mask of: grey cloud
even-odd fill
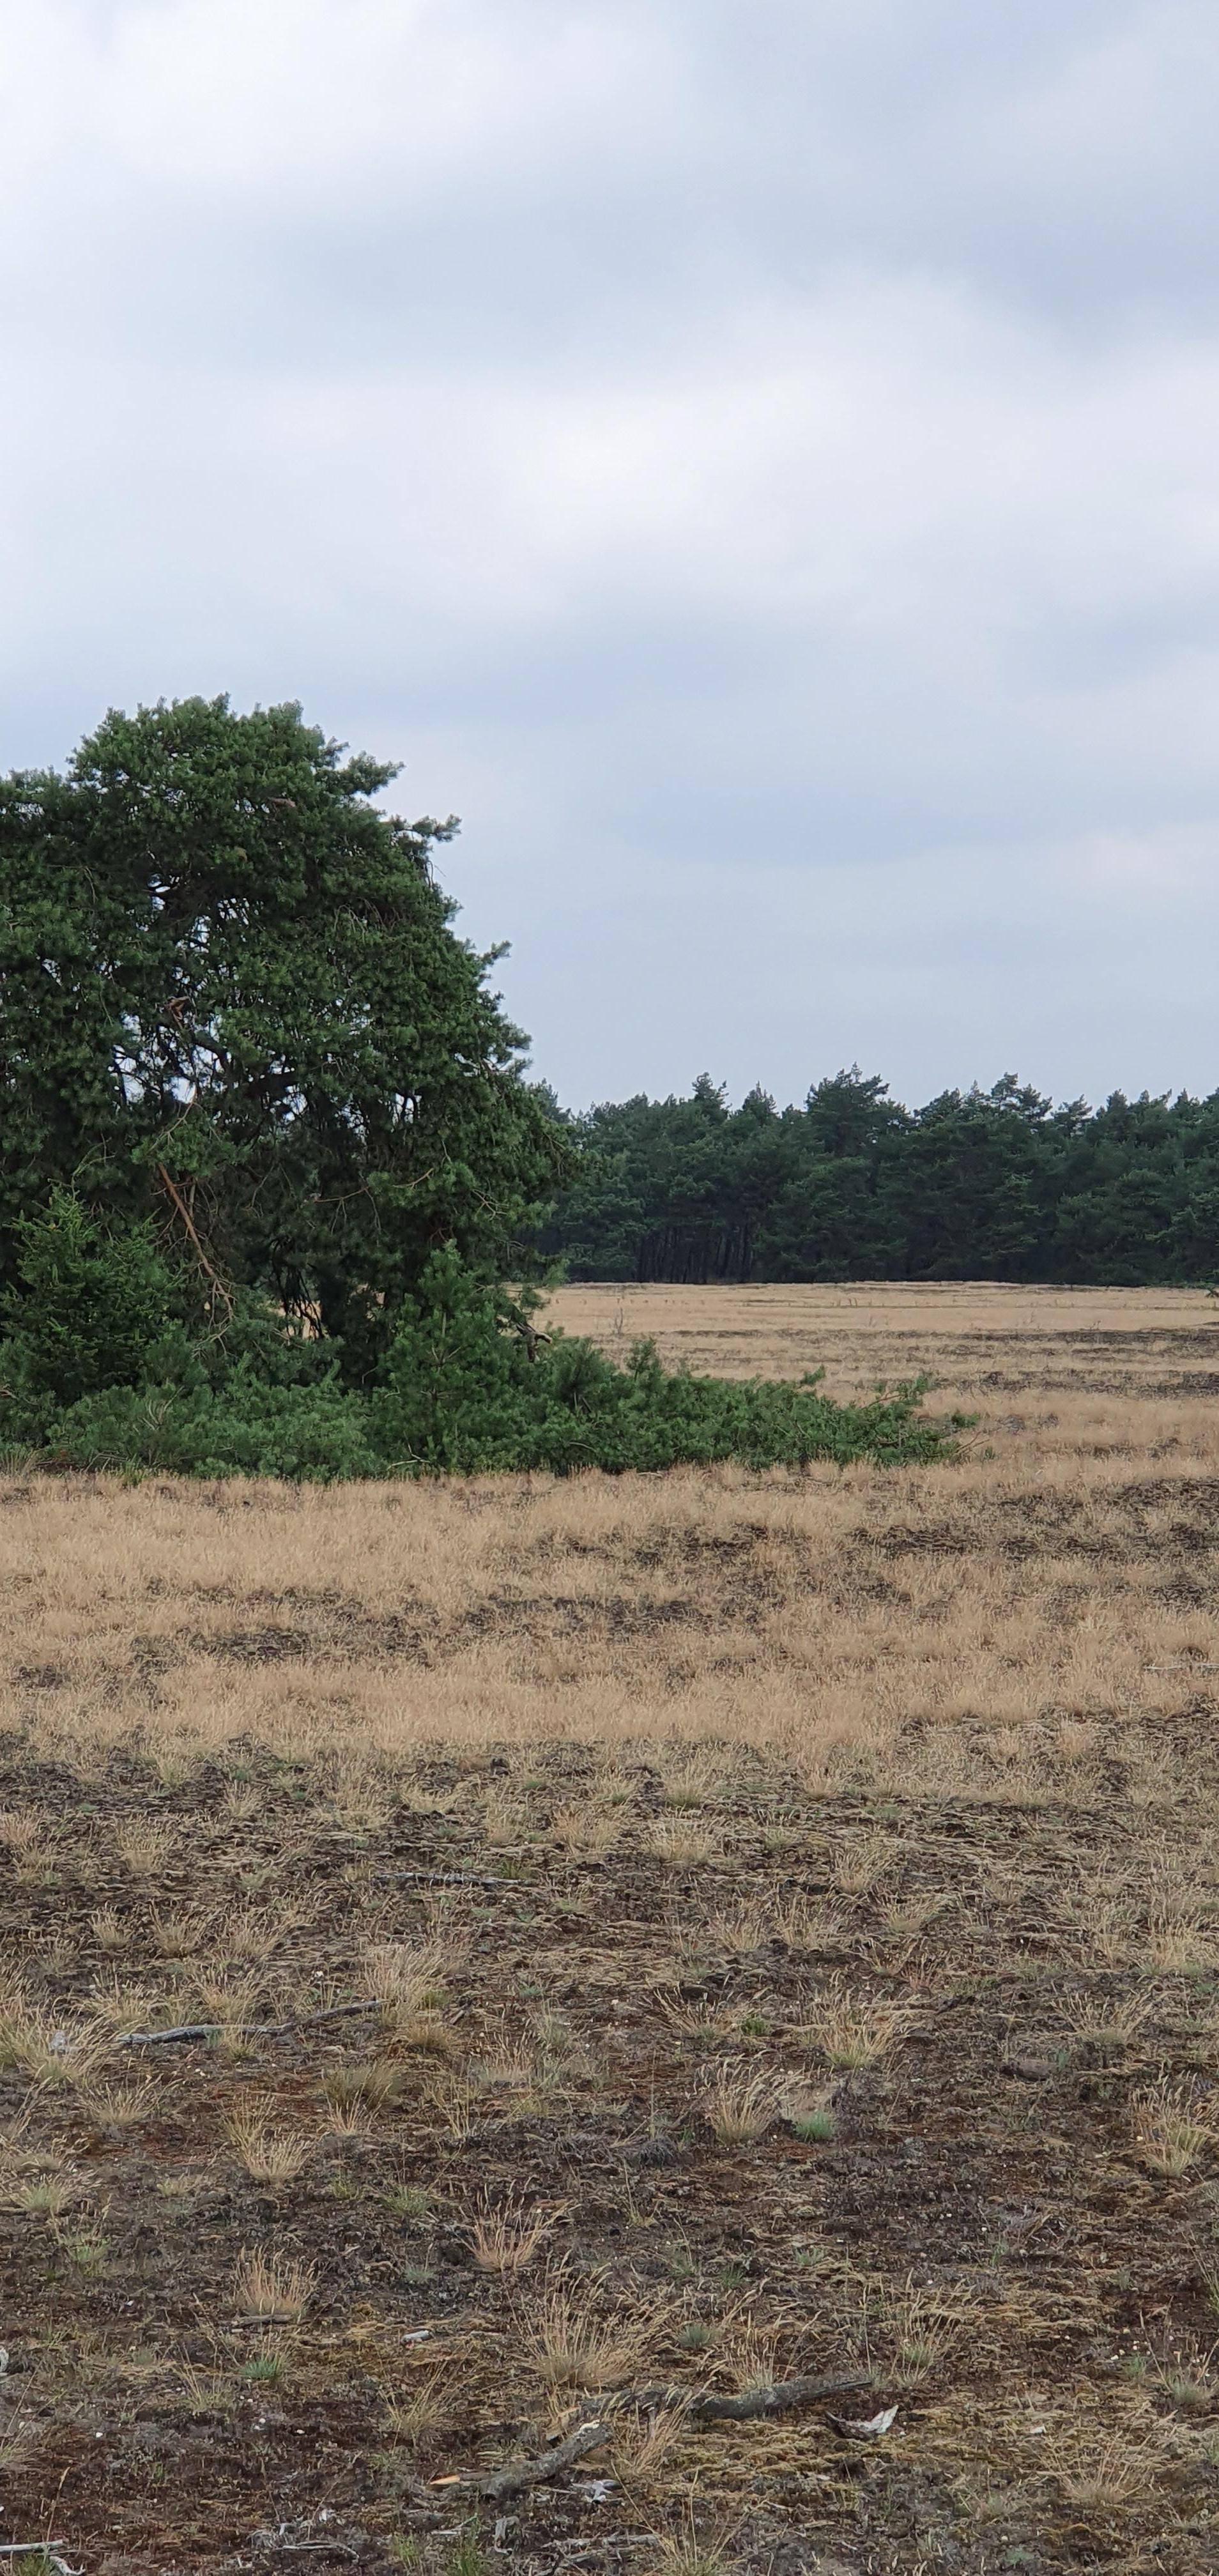
[[[1215,1079],[1201,959],[1219,923],[1219,385],[1214,152],[1219,35],[1204,0],[1025,0],[1018,11],[910,0],[13,0],[0,65],[0,278],[11,393],[0,420],[5,760],[57,759],[107,702],[228,686],[238,700],[298,696],[327,727],[406,761],[400,801],[466,815],[450,867],[473,937],[514,939],[504,990],[567,1097],[680,1081],[702,1065],[787,1092],[858,1054],[915,1090],[1014,1067],[1065,1089]]]

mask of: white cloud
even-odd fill
[[[146,0],[119,12],[101,57],[95,101],[101,137],[135,179],[284,213],[285,202],[309,216],[387,198],[399,207],[530,171],[540,154],[574,166],[604,142],[608,116],[649,102],[660,72],[664,32],[630,10],[557,5],[541,0],[494,8],[484,0],[167,0]]]

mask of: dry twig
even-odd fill
[[[329,2006],[275,2025],[210,2022],[172,2026],[162,2029],[117,2034],[116,2044],[120,2046],[151,2046],[215,2036],[223,2032],[250,2038],[276,2038],[290,2035],[298,2029],[341,2017],[374,2013],[384,2009],[380,1999],[365,1999]]]

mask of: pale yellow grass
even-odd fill
[[[338,1814],[373,1825],[380,1810],[369,1765],[393,1770],[431,1743],[705,1740],[778,1748],[815,1784],[845,1777],[1028,1794],[1049,1774],[1086,1794],[1102,1752],[1124,1751],[1135,1797],[1172,1787],[1172,1756],[1153,1730],[1213,1700],[1211,1602],[1167,1576],[1182,1523],[1204,1522],[1219,1463],[1219,1323],[1206,1299],[1191,1293],[963,1288],[563,1290],[553,1304],[563,1322],[615,1348],[651,1331],[667,1356],[739,1374],[828,1365],[830,1386],[846,1395],[925,1367],[941,1377],[932,1407],[961,1401],[982,1416],[957,1463],[896,1473],[869,1466],[754,1475],[735,1467],[648,1477],[512,1478],[449,1484],[306,1488],[38,1478],[2,1486],[4,1547],[0,1618],[0,1724],[86,1757],[135,1735],[175,1766],[246,1736],[321,1763]]]
[[[943,1378],[950,1356],[992,1368],[1050,1343],[1055,1367],[1095,1367],[1095,1347],[1087,1338],[1098,1333],[1136,1335],[1142,1348],[1134,1365],[1150,1374],[1161,1350],[1183,1332],[1211,1331],[1219,1347],[1219,1311],[1200,1291],[999,1286],[991,1283],[860,1283],[818,1286],[690,1287],[583,1284],[562,1288],[549,1299],[548,1321],[624,1357],[635,1339],[653,1338],[666,1364],[721,1375],[796,1377],[811,1368],[826,1366],[828,1391],[842,1395],[872,1386],[877,1374],[906,1379],[931,1367]]]

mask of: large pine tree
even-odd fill
[[[449,1243],[473,1272],[503,1276],[519,1226],[564,1176],[568,1148],[542,1097],[523,1079],[520,1033],[506,1021],[486,979],[498,950],[482,956],[453,932],[454,904],[434,882],[432,852],[454,825],[391,819],[374,802],[395,771],[327,740],[291,704],[238,716],[223,697],[110,715],[60,773],[14,774],[0,785],[0,1286],[14,1276],[21,1222],[66,1187],[117,1225],[150,1217],[216,1306],[240,1287],[262,1289],[338,1343],[350,1378],[368,1374],[433,1249]]]

